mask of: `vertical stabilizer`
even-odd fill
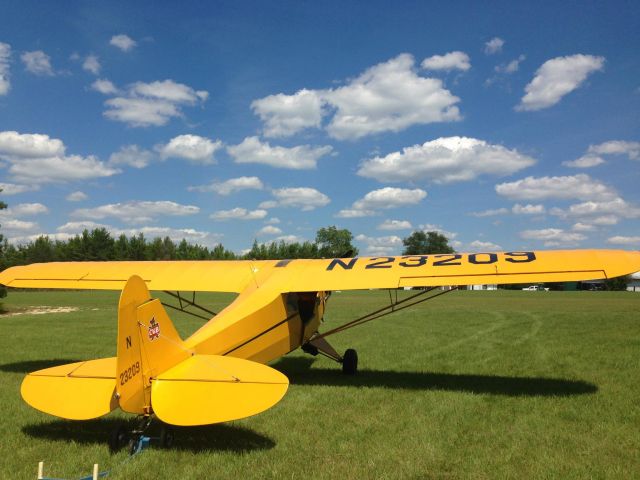
[[[116,378],[116,387],[120,408],[127,412],[139,414],[151,413],[151,379],[191,355],[184,349],[180,338],[159,300],[151,298],[145,283],[140,277],[133,275],[127,282],[121,294],[118,313],[117,363]]]

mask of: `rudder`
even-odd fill
[[[182,341],[159,300],[151,298],[145,282],[139,276],[133,275],[127,282],[121,294],[118,313],[116,389],[121,409],[129,413],[144,414],[151,414],[151,380],[191,354],[183,347]]]

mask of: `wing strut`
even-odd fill
[[[452,286],[450,289],[441,291],[432,295],[427,296],[430,293],[440,287],[431,287],[418,293],[406,298],[402,300],[397,300],[397,292],[395,302],[391,296],[391,291],[389,291],[390,297],[390,304],[386,306],[335,328],[324,333],[313,336],[310,341],[322,339],[326,337],[363,324],[390,314],[408,308],[435,298],[455,290],[458,290],[459,286]],[[417,299],[425,296],[426,297]]]
[[[192,293],[192,298],[193,299],[189,300],[181,295],[179,291],[175,293],[168,291],[163,292],[177,299],[179,303],[179,306],[172,305],[164,302],[162,302],[163,307],[164,306],[196,317],[208,321],[213,317],[218,314],[196,303],[196,293],[194,290]],[[211,317],[206,316],[187,310],[188,307],[194,307],[198,309],[211,315]]]

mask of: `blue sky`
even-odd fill
[[[444,231],[460,252],[552,248],[639,248],[640,228],[640,7],[635,2],[520,2],[453,2],[435,7],[424,2],[66,2],[64,8],[53,2],[3,1],[0,36],[0,189],[10,208],[0,214],[1,231],[13,242],[25,242],[42,233],[62,240],[87,228],[105,226],[115,234],[143,232],[147,237],[168,236],[208,245],[220,242],[238,253],[258,242],[313,240],[318,227],[333,225],[351,230],[363,255],[400,254],[401,239],[417,229]]]

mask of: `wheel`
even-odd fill
[[[128,443],[129,439],[129,432],[127,426],[124,424],[119,424],[112,432],[109,439],[109,448],[112,453],[116,453]]]
[[[357,373],[358,358],[357,353],[355,349],[347,349],[345,352],[343,357],[342,368],[343,373],[347,375],[353,375]]]
[[[161,428],[160,435],[160,444],[162,448],[169,448],[173,445],[174,439],[174,434],[173,430],[169,425],[163,424]]]

